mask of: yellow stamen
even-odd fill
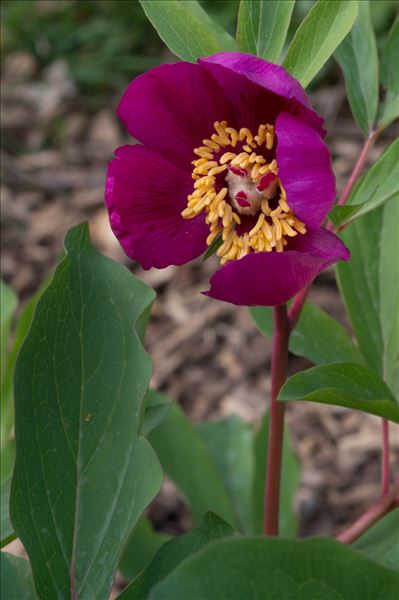
[[[262,191],[258,191],[257,186],[261,178],[268,173],[273,173],[278,177],[278,165],[274,158],[269,164],[264,155],[266,149],[272,150],[275,138],[274,126],[262,123],[254,136],[248,128],[243,127],[238,132],[234,127],[229,127],[227,121],[215,121],[214,126],[215,132],[210,135],[210,139],[203,139],[201,145],[193,151],[197,157],[192,163],[193,192],[187,196],[187,207],[181,212],[183,219],[192,219],[204,210],[205,219],[210,231],[206,241],[210,246],[220,234],[223,241],[217,252],[222,265],[231,260],[238,260],[252,252],[260,252],[283,251],[290,238],[306,233],[306,227],[295,215],[288,205],[285,190],[278,178],[275,185],[276,192],[274,197],[270,199],[262,197]],[[232,203],[233,199],[229,194],[230,180],[226,179],[226,186],[216,191],[216,181],[221,182],[216,176],[227,172],[230,166],[239,168],[244,171],[246,186],[250,186],[250,202],[259,207],[256,223],[249,233],[237,234],[237,226],[242,224],[245,210]],[[233,171],[232,181],[239,182],[238,176]],[[233,193],[240,191],[240,183]],[[268,188],[268,194],[272,188]]]

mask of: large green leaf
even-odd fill
[[[321,364],[339,362],[356,362],[363,363],[364,359],[349,335],[341,325],[320,308],[310,303],[306,303],[303,309],[297,324],[290,337],[289,348],[291,352],[297,355],[307,357],[316,364]],[[271,307],[254,307],[249,310],[261,332],[267,336],[273,336],[273,313]]]
[[[384,102],[381,106],[379,113],[379,127],[387,127],[393,120],[399,117],[399,71],[398,67],[399,55],[399,15],[395,21],[390,31],[381,60],[381,81],[386,91]]]
[[[30,566],[28,561],[4,552],[0,552],[1,579],[1,589],[0,596],[2,600],[39,600],[35,590]]]
[[[177,567],[186,559],[194,554],[211,542],[223,538],[234,536],[234,530],[225,522],[216,515],[207,512],[197,527],[186,534],[179,537],[168,542],[159,550],[150,564],[118,597],[118,600],[145,600],[153,586],[163,579]]]
[[[209,544],[191,558],[183,562],[167,577],[152,589],[149,597],[153,600],[174,600],[178,599],[191,600],[215,599],[222,600],[275,600],[285,598],[300,600],[378,600],[396,600],[399,583],[398,574],[375,563],[354,550],[335,541],[324,539],[300,540],[259,539],[228,539]]]
[[[198,522],[207,511],[211,511],[217,514],[230,523],[235,524],[235,516],[225,487],[205,445],[200,435],[178,405],[174,404],[160,425],[151,432],[148,437],[151,444],[155,449],[164,470],[183,494],[191,507],[194,518]]]
[[[357,18],[350,32],[336,50],[335,56],[345,76],[348,98],[355,120],[366,136],[372,131],[375,121],[378,105],[378,57],[375,36],[370,16],[370,8],[368,0],[363,0],[359,5],[359,10]]]
[[[118,567],[124,578],[129,581],[133,580],[150,562],[160,547],[170,539],[170,536],[154,531],[151,522],[142,516],[137,523],[133,531],[125,548]]]
[[[342,406],[355,409],[386,418],[399,424],[399,405],[386,384],[381,378],[367,367],[361,365],[348,363],[317,366],[297,374],[290,378],[281,389],[278,400],[304,400]]]
[[[373,560],[388,568],[399,571],[399,508],[397,508],[386,515],[358,539],[354,544],[355,548]]]
[[[237,31],[237,44],[240,51],[256,55],[273,62],[277,63],[284,45],[294,6],[295,0],[276,1],[274,0],[241,0],[239,8]]]
[[[66,255],[59,265],[49,286],[38,303],[29,333],[19,353],[15,373],[15,428],[17,452],[11,495],[11,517],[17,535],[21,538],[30,558],[36,587],[41,598],[69,598],[75,594],[80,599],[107,598],[124,544],[140,514],[159,489],[161,482],[161,472],[154,452],[145,439],[138,436],[139,414],[151,371],[150,359],[144,350],[135,329],[141,315],[153,300],[154,292],[138,281],[125,268],[102,256],[91,246],[87,226],[81,225],[71,230],[65,239]]]
[[[298,525],[296,517],[293,510],[294,502],[294,495],[300,480],[300,466],[290,444],[289,437],[289,432],[286,427],[284,433],[281,484],[279,526],[279,533],[283,536],[293,536],[297,534]],[[265,480],[269,422],[268,414],[267,413],[254,439],[255,469],[255,476],[253,488],[254,532],[259,534],[263,532]]]
[[[351,29],[358,12],[358,2],[354,0],[319,0],[310,11],[296,32],[289,48],[284,64],[287,70],[306,87],[322,67]]]
[[[233,39],[222,27],[215,23],[195,0],[184,1],[180,0],[140,0],[141,5],[149,19],[157,31],[160,37],[174,54],[184,60],[194,62],[200,57],[227,50],[231,51],[235,49],[235,43]]]
[[[346,224],[372,211],[391,199],[397,201],[399,200],[399,177],[396,175],[399,168],[399,140],[395,140],[384,152],[374,165],[370,169],[353,191],[345,205],[333,207],[330,216],[335,224]]]
[[[239,531],[253,533],[252,487],[254,477],[253,428],[248,424],[243,422],[237,416],[233,415],[225,419],[219,421],[199,423],[196,427],[209,453],[229,496],[231,504],[235,514],[235,523]]]
[[[1,504],[0,502],[1,519],[0,523],[1,527],[1,534],[0,549],[6,545],[15,538],[14,530],[10,520],[9,509],[10,494],[11,484],[11,474],[1,482]]]
[[[351,251],[351,260],[346,263],[340,262],[337,266],[339,285],[361,350],[369,366],[382,376],[399,400],[399,249],[398,242],[399,220],[399,203],[397,199],[391,199],[382,206],[357,220],[342,232],[342,239]]]

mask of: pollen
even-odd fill
[[[181,212],[183,219],[192,219],[203,213],[210,230],[206,242],[209,247],[219,238],[221,242],[216,253],[223,265],[228,261],[240,259],[252,252],[283,252],[291,237],[306,233],[306,228],[303,222],[298,219],[288,205],[285,191],[278,175],[278,166],[275,158],[271,158],[275,144],[275,131],[273,125],[261,124],[255,134],[243,126],[239,131],[228,125],[227,121],[216,121],[210,139],[202,139],[202,145],[192,150],[196,157],[193,161],[193,191],[187,198],[187,207]]]

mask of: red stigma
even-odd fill
[[[241,177],[246,177],[247,175],[247,171],[238,167],[234,166],[230,166],[229,169],[232,173]]]
[[[251,206],[250,202],[248,202],[247,197],[247,193],[246,195],[245,191],[240,191],[235,195],[235,199],[240,206],[244,208],[244,207],[248,207]]]
[[[259,182],[257,186],[257,190],[260,192],[266,189],[270,184],[274,182],[277,177],[274,173],[268,173],[262,177]]]

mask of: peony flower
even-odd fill
[[[350,253],[337,237],[321,226],[335,199],[335,182],[328,149],[323,141],[322,119],[311,109],[305,93],[300,84],[281,67],[256,57],[239,53],[222,53],[198,60],[198,64],[182,62],[158,67],[132,81],[123,95],[118,111],[130,134],[142,144],[126,145],[116,150],[116,157],[107,167],[106,200],[112,229],[127,255],[141,264],[144,269],[181,265],[196,258],[212,246],[220,260],[220,266],[211,279],[208,296],[240,305],[272,305],[285,302],[328,266],[340,259],[347,260]]]

